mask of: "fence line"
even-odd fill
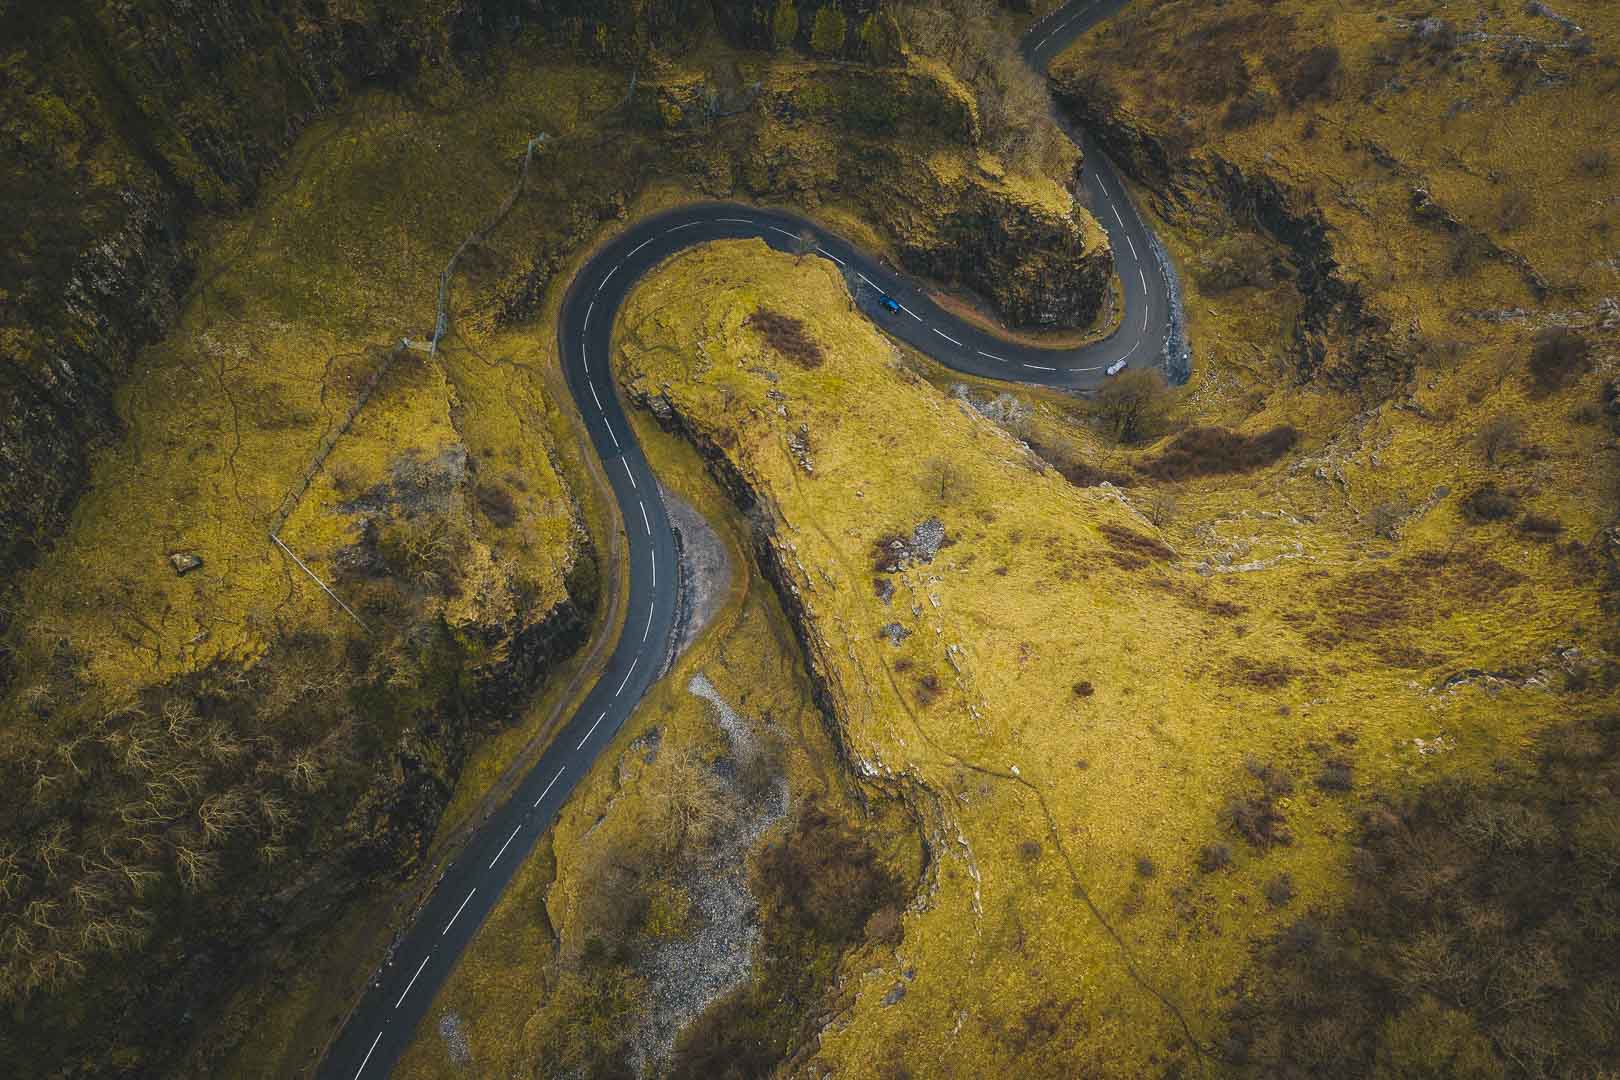
[[[348,432],[401,352],[422,347],[407,337],[386,354],[377,368],[366,380],[342,420],[322,437],[311,460],[284,497],[270,521],[269,535],[350,617],[369,632],[365,624],[277,535],[296,508],[342,436]],[[440,276],[433,334],[425,352],[434,357],[440,342],[448,332],[450,323],[449,304],[451,287],[458,262],[469,247],[484,240],[510,213],[526,187],[527,177],[535,151],[549,141],[549,136],[541,133],[528,141],[515,186],[489,221],[469,234],[455,250]]]
[[[273,542],[283,550],[305,574],[315,581],[326,594],[365,631],[369,634],[369,628],[360,617],[299,558],[273,531],[270,536]]]
[[[435,325],[429,355],[436,354],[438,344],[449,331],[449,294],[457,264],[468,247],[481,242],[502,222],[515,206],[524,189],[531,162],[536,149],[549,141],[549,136],[541,133],[528,141],[516,185],[491,220],[468,235],[453,253],[440,277]]]

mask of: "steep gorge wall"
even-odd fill
[[[1186,221],[1203,207],[1218,206],[1238,220],[1266,234],[1287,250],[1295,282],[1305,304],[1293,327],[1292,360],[1300,382],[1319,380],[1341,389],[1373,389],[1399,384],[1410,374],[1408,364],[1389,340],[1390,323],[1369,306],[1358,283],[1341,272],[1327,221],[1309,197],[1275,176],[1248,170],[1212,151],[1193,145],[1128,110],[1106,84],[1077,66],[1060,62],[1051,73],[1050,84],[1059,107],[1074,123],[1089,130],[1100,146],[1148,191],[1163,216]]]

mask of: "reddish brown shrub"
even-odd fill
[[[1511,519],[1517,512],[1517,498],[1514,493],[1501,490],[1491,484],[1486,484],[1468,495],[1462,502],[1461,508],[1464,519],[1473,524],[1481,524]]]
[[[760,309],[746,319],[744,324],[756,328],[771,348],[807,369],[817,368],[825,361],[820,345],[809,333],[804,322],[800,319],[767,309]]]
[[[1531,377],[1536,389],[1543,393],[1549,393],[1562,387],[1573,377],[1585,371],[1590,363],[1590,345],[1581,334],[1566,327],[1554,326],[1539,331],[1534,341],[1529,367]]]
[[[1518,528],[1521,534],[1530,539],[1547,543],[1557,538],[1563,532],[1563,526],[1558,520],[1549,516],[1537,514],[1528,514],[1518,522]]]

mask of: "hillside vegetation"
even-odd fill
[[[762,20],[715,5],[557,13],[516,25],[476,7],[399,12],[223,8],[192,26],[135,6],[90,5],[55,15],[6,4],[5,171],[11,237],[0,288],[3,373],[0,698],[4,711],[0,772],[20,795],[0,813],[0,1059],[29,1062],[30,1074],[286,1075],[303,1066],[334,1028],[410,898],[505,769],[536,749],[589,657],[571,655],[611,605],[615,539],[578,436],[558,402],[551,314],[572,265],[620,219],[681,200],[725,194],[801,204],[1021,322],[1085,322],[1106,290],[1107,244],[1067,192],[1075,155],[1029,160],[983,142],[977,111],[989,98],[940,62],[899,52],[892,22],[849,18],[843,35],[759,37]],[[432,351],[441,271],[474,231],[455,268],[441,344]],[[546,132],[505,219],[531,137]],[[332,588],[342,608],[291,557]]]
[[[543,1077],[573,1069],[582,1075],[762,1075],[803,1046],[834,1009],[839,956],[850,950],[875,956],[892,946],[901,908],[916,885],[922,851],[911,821],[889,800],[860,798],[813,703],[801,656],[771,589],[753,566],[745,520],[706,476],[693,450],[642,419],[637,430],[666,490],[691,500],[723,533],[735,581],[709,629],[654,690],[570,802],[440,992],[399,1072],[409,1078],[479,1073]]]
[[[618,368],[630,394],[701,447],[719,481],[747,505],[843,744],[867,785],[905,799],[924,823],[932,858],[891,960],[853,960],[843,976],[854,997],[803,1068],[834,1067],[855,1075],[1130,1072],[1213,1064],[1248,1046],[1261,1073],[1278,1064],[1262,1052],[1293,1020],[1233,1012],[1259,942],[1287,939],[1307,911],[1326,921],[1343,909],[1368,808],[1445,784],[1481,784],[1486,805],[1501,805],[1492,786],[1532,765],[1550,729],[1603,723],[1610,675],[1599,529],[1610,510],[1589,461],[1612,436],[1602,423],[1536,428],[1536,451],[1486,461],[1466,423],[1440,447],[1430,421],[1401,409],[1365,414],[1319,393],[1278,392],[1239,433],[1200,434],[1198,388],[1181,401],[1162,401],[1140,448],[1117,443],[1116,394],[1093,401],[975,388],[896,348],[850,308],[838,271],[736,242],[681,256],[636,291],[621,318]],[[1528,466],[1549,477],[1528,499],[1566,531],[1553,541],[1501,520],[1477,525],[1457,497],[1493,476],[1512,484]],[[1358,504],[1362,482],[1426,481],[1422,500],[1385,515]],[[817,364],[764,329],[786,319],[815,343]],[[1598,391],[1590,375],[1557,393],[1566,409]],[[1059,465],[1060,459],[1114,472],[1109,484]],[[1528,355],[1504,392],[1531,393]]]
[[[1620,565],[1615,283],[1611,100],[1620,84],[1620,26],[1610,5],[1582,3],[1422,9],[1298,3],[1136,4],[1054,64],[1053,87],[1146,185],[1189,274],[1189,319],[1202,364],[1186,405],[1197,417],[1250,427],[1286,419],[1305,436],[1297,469],[1334,494],[1336,513],[1311,512],[1286,529],[1298,546],[1275,557],[1312,559],[1311,536],[1358,536],[1347,592],[1324,592],[1290,621],[1341,667],[1401,671],[1433,698],[1506,697],[1532,687],[1538,698],[1521,727],[1491,725],[1488,770],[1459,767],[1472,740],[1436,707],[1418,749],[1426,766],[1351,787],[1355,815],[1337,865],[1345,883],[1260,935],[1222,1013],[1228,1025],[1213,1047],[1222,1064],[1250,1075],[1604,1075],[1620,1057],[1613,976],[1617,915],[1613,710]],[[1229,822],[1246,833],[1274,828],[1252,807]],[[1413,637],[1413,618],[1444,620]]]

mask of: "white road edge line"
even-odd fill
[[[486,869],[492,869],[498,861],[512,841],[518,834],[522,827],[521,824],[514,828],[512,833]]]
[[[604,424],[613,443],[616,448],[621,448],[619,441],[611,426],[604,416]]]
[[[373,1053],[380,1040],[382,1032],[379,1031],[355,1075],[355,1080],[360,1076]]]
[[[605,412],[593,382],[588,382],[594,400],[600,412]]]
[[[620,460],[625,472],[631,483],[633,491],[637,489],[637,484],[625,458],[621,456]]]
[[[535,801],[532,808],[537,808],[546,795],[557,782],[565,770],[563,766],[549,784],[546,787]]]
[[[631,666],[617,691],[614,696],[616,698],[621,694],[633,673],[639,661],[639,655],[633,659]]]
[[[605,709],[587,731],[576,747],[576,751],[582,749],[601,722],[605,717],[606,713]]]
[[[650,523],[646,510],[644,502],[638,499],[638,505],[644,522],[644,526],[647,535],[651,536]]]
[[[407,995],[424,968],[431,955],[425,956],[421,964],[396,1002],[395,1009],[397,1010]]]
[[[818,246],[817,251],[842,267],[846,265],[845,262],[832,253],[823,248]]]
[[[936,328],[931,328],[936,334],[955,345],[959,347],[966,347],[960,342]]]
[[[447,934],[471,899],[476,892],[476,886],[469,893],[445,927],[441,933],[441,938]]]
[[[601,290],[607,283],[620,267],[622,264],[616,264],[602,280],[597,287],[597,291],[599,294]]]
[[[1003,363],[1007,362],[1005,359],[982,350],[977,350],[980,355]]]

